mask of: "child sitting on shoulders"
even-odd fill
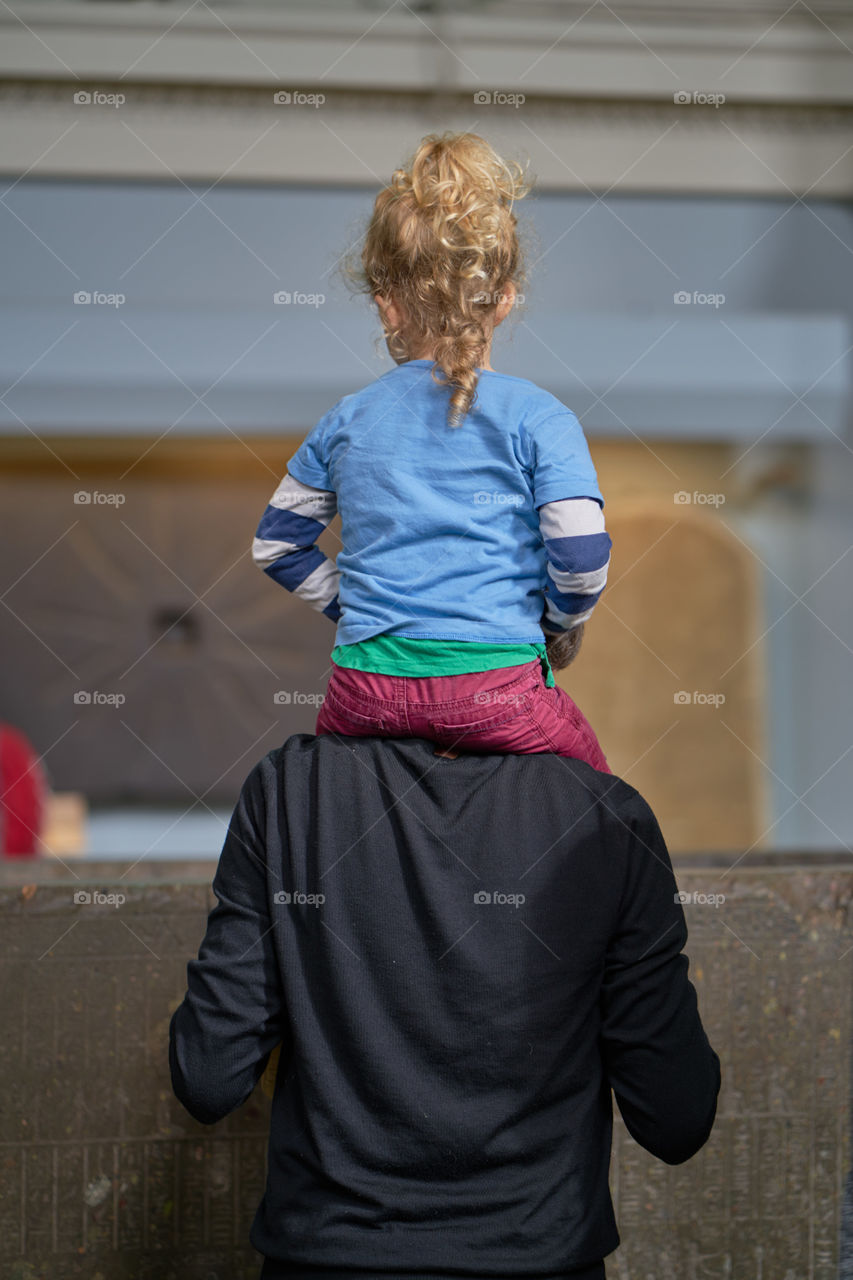
[[[583,627],[606,583],[611,543],[604,527],[602,496],[582,428],[572,410],[532,382],[491,369],[492,333],[512,309],[522,272],[514,204],[528,192],[518,165],[503,161],[481,137],[466,133],[425,137],[411,161],[377,197],[361,255],[360,287],[376,300],[394,368],[325,413],[288,463],[288,471],[261,518],[253,546],[254,560],[269,576],[337,623],[333,670],[315,731],[360,736],[422,737],[449,748],[487,752],[554,752],[610,772],[596,735],[570,696],[555,684],[551,666],[565,666],[577,650]],[[342,547],[334,564],[314,544],[339,511]]]

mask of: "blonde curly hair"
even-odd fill
[[[452,388],[448,413],[448,425],[457,428],[476,401],[477,370],[486,354],[495,324],[495,313],[508,285],[519,286],[523,280],[522,257],[513,205],[531,190],[520,165],[503,160],[478,134],[450,132],[425,136],[407,165],[394,171],[390,184],[377,195],[358,263],[348,262],[343,271],[356,291],[394,302],[405,321],[394,328],[381,308],[384,337],[390,354],[399,363],[415,357],[412,353],[429,349],[435,362],[433,379]]]

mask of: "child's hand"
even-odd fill
[[[546,635],[546,649],[552,669],[561,670],[568,666],[576,657],[581,645],[585,623],[580,623],[569,631],[554,635]]]

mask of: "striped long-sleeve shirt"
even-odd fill
[[[256,564],[281,585],[336,622],[340,616],[339,593],[340,571],[315,543],[337,512],[336,494],[306,486],[287,473],[273,495],[259,525],[253,544],[253,557]],[[548,582],[545,587],[543,627],[552,634],[569,630],[588,619],[605,586],[610,558],[611,538],[605,531],[602,507],[595,499],[579,498],[547,503],[538,511],[547,565]]]
[[[254,562],[281,585],[336,622],[340,616],[338,589],[340,575],[335,565],[316,545],[316,541],[337,513],[336,495],[332,492],[319,490],[302,484],[287,473],[270,500],[259,525],[253,544]]]
[[[588,619],[605,587],[610,560],[611,540],[604,526],[603,509],[594,499],[578,498],[543,504],[538,513],[547,561],[548,582],[543,626],[554,633],[569,630]]]
[[[433,382],[431,360],[408,360],[357,393],[344,397],[315,426],[288,463],[288,471],[263,514],[252,549],[256,563],[279,583],[337,622],[336,646],[352,645],[380,636],[499,644],[541,644],[543,631],[564,632],[588,618],[605,585],[611,544],[603,520],[603,500],[584,435],[576,416],[556,398],[529,381],[486,370],[479,373],[476,403],[457,431],[446,425],[448,389]],[[333,565],[315,544],[337,511],[341,519],[341,547]]]

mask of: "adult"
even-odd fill
[[[213,884],[217,898],[199,954],[188,966],[188,990],[170,1025],[170,1061],[174,1093],[197,1121],[214,1124],[248,1099],[276,1045],[282,1046],[271,1112],[267,1185],[249,1237],[265,1259],[261,1280],[530,1277],[535,1280],[605,1280],[603,1258],[620,1243],[608,1187],[613,1093],[630,1134],[669,1165],[687,1160],[707,1141],[715,1116],[721,1068],[702,1026],[683,948],[688,935],[668,852],[650,807],[628,783],[579,761],[550,754],[438,754],[428,741],[301,735],[268,754],[249,774],[234,812]]]

